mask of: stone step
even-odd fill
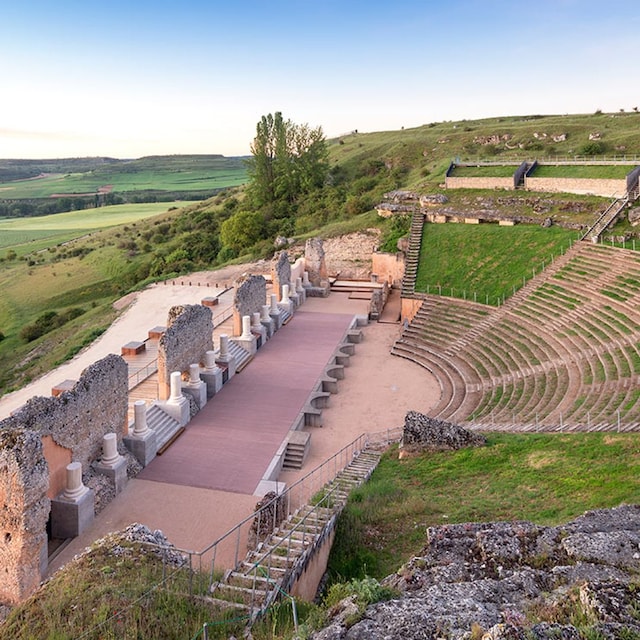
[[[251,570],[246,573],[238,571],[230,571],[225,577],[225,584],[231,586],[242,587],[250,589],[257,588],[267,592],[274,586],[274,580],[268,576],[268,571],[260,566],[253,566]]]
[[[217,599],[247,606],[254,608],[259,607],[261,603],[265,601],[268,595],[270,590],[231,585],[227,583],[219,582],[213,586],[211,595]]]
[[[160,405],[153,404],[147,409],[147,423],[148,427],[156,432],[156,436],[158,447],[158,453],[162,452],[168,445],[180,435],[184,429],[177,421],[164,411]]]
[[[251,360],[253,357],[249,352],[242,347],[231,340],[229,340],[228,345],[228,350],[231,355],[235,358],[236,366],[236,373],[240,372]]]

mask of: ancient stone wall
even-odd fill
[[[0,569],[0,601],[15,604],[29,596],[39,586],[47,559],[47,542],[46,525],[50,510],[50,503],[46,495],[48,480],[47,464],[44,458],[39,434],[22,429],[5,428],[0,431]]]
[[[291,280],[291,267],[289,261],[289,257],[287,251],[281,251],[275,255],[271,263],[271,272],[273,292],[278,296],[279,300],[282,295],[282,286],[285,284],[289,284]]]
[[[54,397],[33,397],[17,412],[0,423],[0,430],[22,428],[39,433],[41,439],[51,436],[56,445],[71,450],[72,460],[81,463],[84,469],[101,456],[103,435],[114,432],[120,441],[127,427],[128,401],[128,368],[126,362],[119,356],[111,354],[86,368],[72,389]]]
[[[405,258],[403,254],[399,252],[393,254],[389,253],[376,252],[372,254],[372,273],[376,275],[379,282],[386,282],[391,286],[400,287],[405,269]]]
[[[242,333],[242,318],[245,314],[251,316],[253,313],[262,311],[262,306],[267,304],[266,287],[266,281],[264,277],[260,275],[250,275],[236,280],[233,310],[234,314],[233,319],[233,334],[237,336]]]
[[[308,274],[309,280],[314,287],[320,287],[327,279],[327,271],[323,241],[321,238],[309,238],[305,244],[305,267]]]
[[[159,341],[158,350],[158,392],[160,400],[166,400],[170,395],[170,377],[172,372],[177,371],[183,372],[188,371],[190,365],[203,361],[206,351],[213,349],[213,324],[211,308],[200,305],[179,305],[171,308],[168,315],[167,328]]]
[[[295,285],[297,278],[303,279],[303,274],[306,269],[304,257],[299,257],[291,266],[291,282]]]
[[[559,193],[590,194],[605,197],[623,196],[626,192],[627,186],[626,179],[617,180],[613,179],[581,179],[559,178],[547,178],[525,177],[525,189],[532,191]]]
[[[476,189],[503,189],[514,190],[514,177],[457,177],[449,176],[445,178],[445,184],[447,189],[463,188]]]

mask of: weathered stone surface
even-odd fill
[[[482,636],[483,640],[585,639],[585,629],[572,626],[569,616],[585,621],[590,637],[607,638],[640,637],[640,622],[637,577],[640,566],[640,505],[630,505],[608,510],[591,511],[561,527],[545,527],[526,522],[471,523],[433,527],[427,529],[427,544],[421,553],[384,581],[386,585],[398,589],[402,595],[395,599],[369,606],[361,620],[348,628],[344,615],[331,620],[325,629],[312,637],[316,640],[465,639]],[[600,549],[603,553],[596,562],[584,562],[575,558],[595,556]]]
[[[168,391],[171,373],[175,371],[183,372],[188,370],[191,364],[203,362],[206,351],[213,350],[213,324],[211,308],[200,305],[178,305],[171,308],[168,315],[167,328],[159,341],[158,350],[158,373],[160,398],[165,400],[168,396]]]
[[[318,287],[323,286],[323,282],[327,281],[327,268],[325,258],[325,252],[322,238],[308,238],[305,244],[305,270],[308,272],[309,280],[314,287]]]
[[[126,362],[119,356],[111,354],[86,368],[73,388],[56,397],[33,397],[17,412],[0,423],[0,429],[20,427],[38,433],[42,436],[51,435],[56,443],[70,450],[74,461],[80,462],[85,470],[93,460],[101,457],[102,439],[106,433],[116,433],[119,442],[123,435],[127,419],[128,371]]]
[[[245,315],[251,315],[255,312],[261,312],[262,306],[267,303],[266,282],[264,277],[260,275],[248,275],[237,280],[235,284],[234,307],[234,312],[241,318]]]
[[[2,537],[0,543],[0,600],[7,603],[16,603],[28,596],[38,585],[41,579],[41,561],[47,545],[46,526],[50,510],[50,502],[46,495],[48,484],[48,470],[42,449],[42,444],[39,434],[23,429],[3,428],[0,432],[0,533]]]
[[[483,435],[474,433],[454,424],[432,418],[415,411],[409,411],[405,417],[401,447],[406,450],[432,450],[436,451],[445,450],[453,450],[471,446],[482,446],[487,442]]]
[[[291,280],[291,266],[289,260],[289,256],[287,251],[282,251],[275,254],[271,262],[271,272],[273,291],[277,296],[279,301],[282,295],[282,287],[286,284],[290,284]]]

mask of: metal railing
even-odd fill
[[[157,358],[156,358],[141,369],[132,374],[128,378],[128,389],[131,390],[155,373],[158,369],[158,362]]]

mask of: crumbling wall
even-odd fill
[[[327,270],[325,258],[325,253],[322,238],[308,238],[305,244],[305,268],[308,273],[310,283],[315,287],[321,287],[327,280]]]
[[[170,397],[170,377],[172,372],[177,371],[183,372],[188,370],[190,365],[202,361],[206,352],[213,349],[213,322],[211,309],[201,305],[179,305],[171,308],[168,315],[167,328],[159,341],[158,350],[158,393],[161,401]]]
[[[260,275],[248,275],[236,281],[233,308],[233,335],[240,335],[242,332],[242,318],[245,314],[251,316],[253,313],[262,311],[262,306],[267,304],[266,293],[266,281],[264,277]]]
[[[46,525],[50,510],[50,502],[46,495],[48,483],[48,469],[43,454],[40,435],[29,430],[5,428],[0,430],[0,569],[0,601],[16,604],[30,595],[38,586],[46,567],[47,555],[47,542]]]
[[[0,430],[22,428],[39,433],[41,439],[49,435],[56,444],[71,451],[72,460],[81,463],[84,469],[101,456],[103,436],[108,433],[116,433],[119,441],[123,437],[127,425],[128,403],[128,368],[126,362],[119,356],[111,354],[86,368],[73,388],[55,397],[33,397],[17,412],[0,423]]]
[[[291,266],[289,262],[289,257],[287,251],[281,251],[275,255],[271,263],[271,271],[273,291],[278,297],[279,300],[282,295],[282,286],[291,282]]]

